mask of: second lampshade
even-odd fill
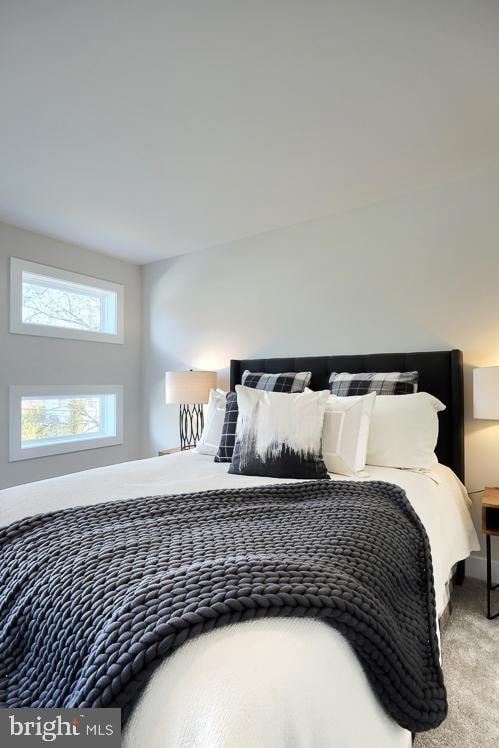
[[[475,419],[499,420],[499,366],[489,366],[473,369],[473,414]]]

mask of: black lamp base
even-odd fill
[[[204,413],[202,404],[181,404],[179,414],[180,446],[181,450],[188,450],[195,447],[201,436],[204,425]]]

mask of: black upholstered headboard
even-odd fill
[[[230,375],[230,386],[232,391],[241,381],[242,373],[246,370],[273,373],[289,371],[312,371],[311,388],[315,390],[327,389],[330,372],[409,371],[417,370],[419,374],[418,390],[431,393],[446,405],[446,410],[439,414],[440,428],[436,452],[440,462],[450,467],[460,479],[464,481],[464,429],[462,352],[458,350],[449,351],[352,355],[236,360],[231,360]]]

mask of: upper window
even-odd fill
[[[91,277],[11,257],[11,314],[10,331],[14,333],[69,338],[81,340],[123,343],[123,315],[124,289],[121,285]]]

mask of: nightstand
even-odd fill
[[[484,492],[482,500],[482,531],[486,536],[487,572],[487,618],[490,620],[499,617],[499,612],[491,616],[490,605],[490,592],[499,587],[499,583],[492,586],[491,571],[491,536],[499,536],[499,488],[495,488],[487,487]]]
[[[161,456],[167,455],[175,453],[182,451],[180,447],[175,447],[168,449],[159,451],[157,455]]]

